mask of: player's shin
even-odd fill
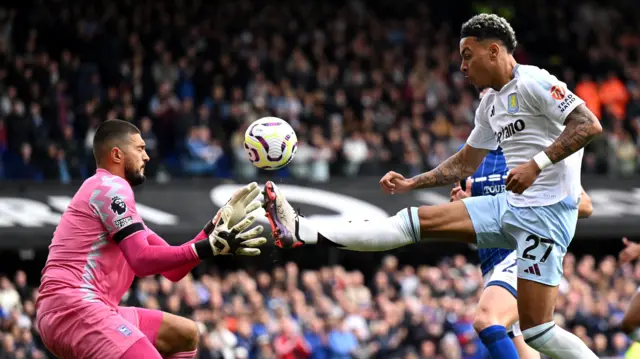
[[[517,350],[512,340],[508,335],[505,327],[500,325],[492,325],[479,332],[479,337],[488,350],[492,359],[508,359],[519,358]]]
[[[597,356],[589,349],[585,343],[576,336],[565,330],[559,327],[553,322],[549,322],[527,329],[522,332],[525,341],[529,346],[553,359],[597,359]]]
[[[395,216],[380,220],[354,220],[320,228],[311,220],[301,217],[297,218],[296,231],[297,238],[307,244],[327,245],[354,251],[385,251],[417,242],[420,237],[418,208],[412,207],[399,211]]]
[[[486,289],[484,290],[476,310],[474,321],[474,328],[478,333],[481,340],[490,353],[492,359],[507,359],[519,357],[517,349],[514,343],[508,334],[506,327],[511,326],[518,318],[516,297],[509,291],[514,289],[509,285],[510,289],[508,289],[497,281],[493,282],[490,280]],[[493,271],[499,270],[495,267]]]

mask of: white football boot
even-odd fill
[[[267,181],[264,188],[264,207],[266,216],[270,223],[275,245],[281,248],[293,248],[301,246],[305,243],[298,238],[298,217],[300,216],[288,202],[283,194],[272,181]]]

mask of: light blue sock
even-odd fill
[[[482,330],[479,334],[481,340],[490,353],[492,359],[509,359],[520,358],[513,342],[508,335],[505,327],[498,325],[493,325]]]

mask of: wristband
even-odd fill
[[[542,172],[545,168],[553,164],[552,162],[545,153],[544,151],[543,151],[535,155],[533,159],[536,163]]]
[[[197,242],[193,244],[193,247],[199,259],[202,260],[213,258],[215,255],[214,250],[211,245],[208,239],[204,239]]]
[[[212,220],[208,222],[206,222],[208,223],[204,226],[203,231],[207,236],[211,235],[215,228],[215,225]]]

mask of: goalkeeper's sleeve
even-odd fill
[[[184,265],[178,268],[160,273],[166,278],[173,282],[178,282],[188,274],[194,268],[200,263],[199,259]],[[154,246],[158,246],[169,247],[170,245],[161,237],[152,231],[149,230],[149,233],[147,239],[150,245]],[[201,240],[207,239],[208,235],[202,230],[197,236],[188,242],[183,245],[190,245]]]
[[[198,265],[203,256],[213,257],[214,253],[208,239],[194,240],[179,246],[168,246],[151,245],[148,240],[149,232],[145,229],[132,234],[120,241],[118,245],[122,252],[127,262],[133,270],[137,277],[142,277],[172,271],[177,271],[183,267]],[[202,250],[205,247],[210,250]]]

